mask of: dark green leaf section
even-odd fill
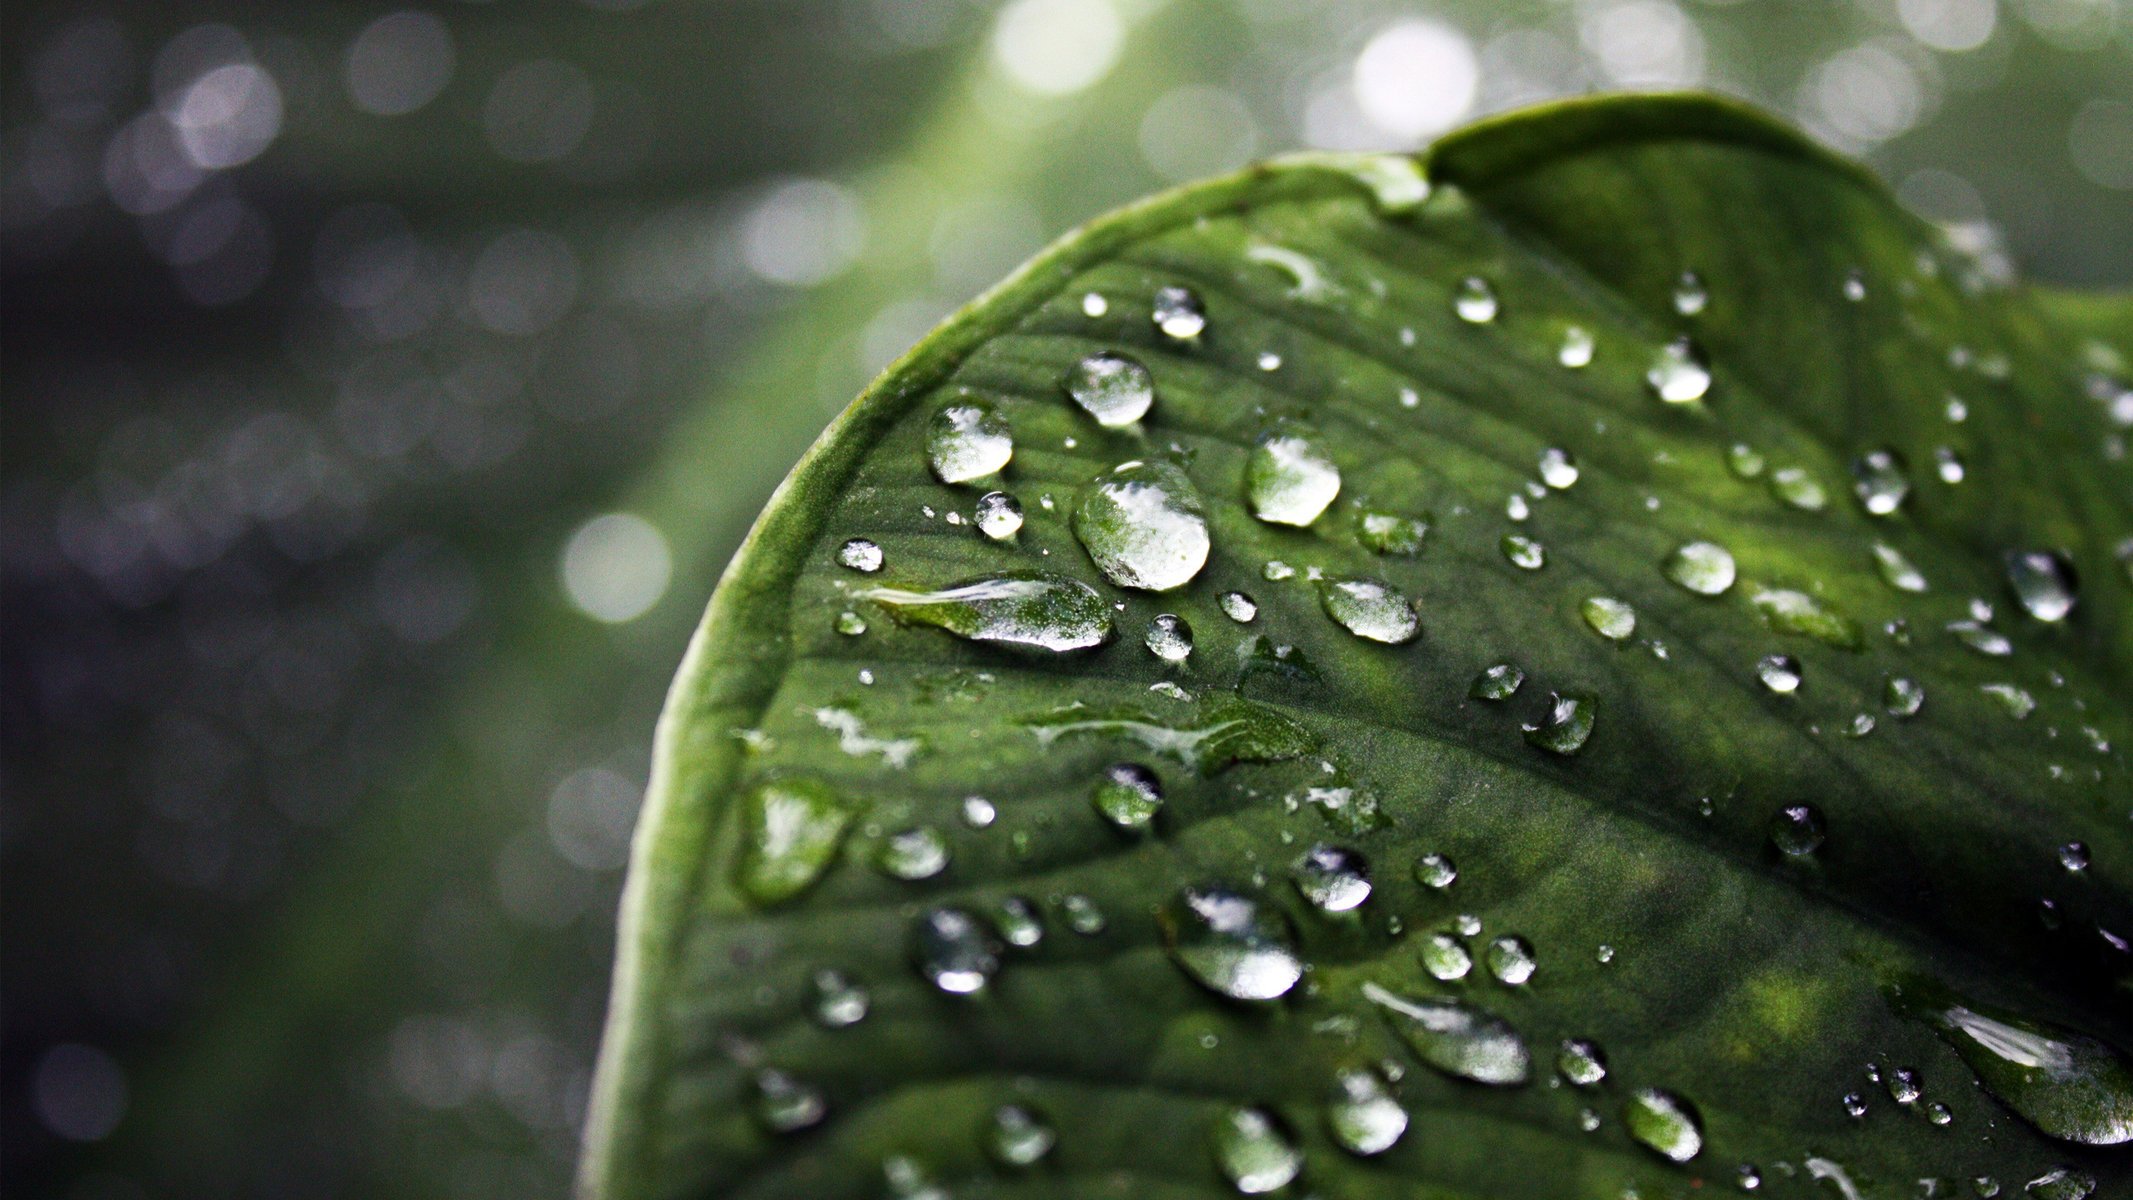
[[[2125,748],[2133,739],[2133,474],[2127,467],[2129,309],[2121,299],[2034,295],[1946,246],[1863,173],[1761,117],[1707,98],[1637,97],[1541,108],[1457,133],[1423,158],[1432,194],[1402,197],[1401,160],[1293,160],[1163,196],[1077,232],[924,341],[838,420],[787,482],[728,571],[671,695],[638,852],[584,1179],[600,1197],[1684,1196],[1758,1179],[1760,1195],[1938,1195],[2129,1180],[2126,1047],[2133,1046],[2133,796]],[[1135,460],[1174,464],[1197,491],[1212,551],[1187,584],[1161,593],[1117,587],[1075,537],[1082,489]],[[1003,471],[951,487],[928,468],[936,412],[978,400],[1013,431]],[[1144,363],[1156,398],[1138,423],[1103,426],[1061,388],[1071,367],[1098,352]],[[1103,602],[1061,601],[972,616],[936,593],[987,579],[1071,581]],[[1206,326],[1180,339],[1151,319],[1163,288],[1188,288]],[[995,541],[973,525],[986,492],[1019,501],[1020,531]],[[977,631],[1050,613],[1075,635],[980,639]],[[1308,517],[1319,460],[1339,471],[1338,497]],[[794,826],[765,820],[763,795],[798,797]],[[844,566],[851,538],[880,547],[878,571]],[[787,833],[809,859],[765,875]],[[1270,460],[1302,491],[1266,495]]]

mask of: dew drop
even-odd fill
[[[1900,718],[1907,718],[1915,715],[1921,708],[1925,699],[1924,689],[1915,679],[1899,676],[1889,676],[1884,685],[1883,700],[1885,710],[1891,715]]]
[[[1158,775],[1148,767],[1132,763],[1117,763],[1105,769],[1092,795],[1092,802],[1098,813],[1118,829],[1133,831],[1144,829],[1152,822],[1164,804],[1164,795]]]
[[[1670,1092],[1653,1088],[1636,1090],[1625,1103],[1623,1113],[1625,1126],[1632,1139],[1675,1163],[1685,1163],[1695,1158],[1704,1147],[1700,1115],[1688,1101]]]
[[[2052,551],[2011,551],[2005,557],[2007,578],[2022,607],[2039,621],[2057,622],[2065,619],[2075,606],[2078,592],[2077,578],[2073,566],[2064,556]]]
[[[1359,638],[1389,645],[1405,644],[1419,633],[1420,623],[1412,603],[1400,592],[1379,580],[1356,578],[1321,581],[1318,589],[1323,609],[1335,622]]]
[[[1826,839],[1826,827],[1819,810],[1812,805],[1803,803],[1782,807],[1774,816],[1768,829],[1771,843],[1785,856],[1796,859],[1811,856],[1821,847]]]
[[[1444,933],[1433,933],[1424,940],[1418,956],[1424,968],[1433,978],[1443,982],[1455,981],[1468,975],[1472,967],[1472,956],[1466,945],[1455,936]]]
[[[1599,1083],[1607,1074],[1606,1058],[1600,1046],[1590,1040],[1569,1038],[1561,1043],[1557,1058],[1557,1070],[1566,1082],[1579,1087],[1590,1087]]]
[[[1554,754],[1566,756],[1577,753],[1589,739],[1595,724],[1598,700],[1592,693],[1580,691],[1552,692],[1544,710],[1536,720],[1522,727],[1526,741],[1533,746]]]
[[[1425,1064],[1441,1072],[1478,1083],[1501,1086],[1525,1084],[1530,1075],[1530,1053],[1521,1035],[1504,1020],[1458,1000],[1402,996],[1373,983],[1362,984],[1363,996],[1378,1006],[1388,1022]]]
[[[1280,1190],[1296,1178],[1303,1165],[1303,1155],[1274,1115],[1257,1107],[1231,1107],[1217,1118],[1212,1135],[1214,1153],[1219,1169],[1241,1195],[1258,1195]]]
[[[768,1069],[755,1073],[754,1083],[756,1115],[766,1128],[777,1134],[793,1133],[820,1123],[827,1111],[826,1103],[820,1091],[782,1071]]]
[[[2017,685],[2006,683],[1988,683],[1980,685],[1980,691],[1998,704],[2005,713],[2016,720],[2025,720],[2032,714],[2038,704],[2034,696],[2025,689]]]
[[[997,809],[992,801],[981,795],[970,795],[965,797],[961,805],[962,818],[965,825],[973,829],[985,829],[993,825],[997,818]]]
[[[1770,654],[1759,659],[1757,665],[1758,678],[1771,692],[1783,695],[1797,692],[1803,681],[1803,671],[1798,659],[1786,654]]]
[[[1067,373],[1063,385],[1068,395],[1099,424],[1107,428],[1116,428],[1134,424],[1146,415],[1155,400],[1152,375],[1145,366],[1130,357],[1112,352],[1098,352],[1082,358]]]
[[[1109,609],[1099,592],[1079,580],[1041,572],[1008,572],[961,582],[943,590],[922,592],[876,587],[855,594],[885,607],[900,621],[930,625],[971,641],[1029,647],[1057,652],[1091,648],[1108,641],[1113,631]]]
[[[2078,841],[2070,841],[2058,847],[2057,856],[2063,868],[2069,872],[2077,874],[2087,870],[2091,862],[2089,849],[2085,843]]]
[[[1508,532],[1500,540],[1499,547],[1506,560],[1520,569],[1532,571],[1541,569],[1545,564],[1546,558],[1545,549],[1542,544],[1524,535]]]
[[[1349,1153],[1362,1157],[1370,1157],[1383,1153],[1397,1143],[1407,1130],[1410,1118],[1376,1072],[1362,1067],[1338,1070],[1327,1104],[1326,1115],[1328,1130],[1337,1145]]]
[[[1854,490],[1862,506],[1869,515],[1882,516],[1893,514],[1908,496],[1911,486],[1908,475],[1899,457],[1891,450],[1884,448],[1871,451],[1854,460],[1851,467],[1854,478]]]
[[[1190,581],[1205,565],[1211,546],[1203,501],[1185,473],[1169,463],[1132,461],[1120,465],[1084,488],[1073,514],[1073,530],[1090,557],[1107,578],[1119,586],[1152,591],[1172,590]]]
[[[1473,678],[1468,690],[1469,697],[1474,699],[1499,702],[1510,698],[1515,695],[1525,680],[1525,672],[1515,664],[1508,662],[1500,662],[1485,668]]]
[[[1728,590],[1736,579],[1736,566],[1734,558],[1724,547],[1710,541],[1693,541],[1680,546],[1665,560],[1664,571],[1667,578],[1684,589],[1703,596],[1717,596]]]
[[[1593,360],[1596,346],[1594,338],[1590,332],[1579,326],[1571,325],[1565,329],[1563,337],[1557,349],[1557,363],[1567,369],[1581,369],[1589,365]]]
[[[1708,291],[1700,276],[1695,271],[1684,271],[1677,280],[1672,297],[1673,307],[1678,314],[1686,317],[1700,315],[1708,305]]]
[[[1247,896],[1219,887],[1188,887],[1180,890],[1160,913],[1165,946],[1174,962],[1194,980],[1219,994],[1242,1000],[1272,1000],[1289,992],[1301,977],[1303,965],[1295,950],[1293,932],[1284,913]]]
[[[1456,882],[1458,875],[1455,863],[1447,856],[1440,853],[1424,854],[1417,862],[1414,873],[1417,880],[1425,886],[1440,892],[1449,888]]]
[[[919,881],[939,875],[948,866],[950,855],[948,844],[939,831],[929,826],[920,826],[893,833],[882,842],[875,863],[886,874],[902,881]]]
[[[743,808],[746,837],[736,869],[736,885],[751,901],[766,905],[790,900],[814,884],[835,860],[842,839],[855,814],[855,808],[825,783],[807,777],[795,776],[763,781],[748,792]]]
[[[983,536],[995,541],[1002,541],[1014,537],[1024,524],[1024,511],[1018,500],[1007,492],[993,491],[983,495],[976,504],[974,523]]]
[[[1669,343],[1655,358],[1646,373],[1647,384],[1658,398],[1667,403],[1687,403],[1701,400],[1707,393],[1711,384],[1711,376],[1691,341],[1684,337]]]
[[[1909,593],[1925,593],[1928,589],[1928,583],[1920,569],[1901,551],[1885,543],[1875,542],[1871,549],[1877,570],[1884,582],[1893,589]]]
[[[841,635],[855,637],[867,633],[868,625],[864,618],[857,613],[847,610],[839,613],[834,623],[834,630]]]
[[[1963,645],[1979,654],[1989,657],[2005,657],[2012,654],[2012,642],[2002,633],[1987,626],[1976,620],[1965,620],[1951,623],[1946,627]]]
[[[1321,843],[1312,847],[1299,858],[1292,871],[1292,878],[1298,890],[1309,903],[1323,912],[1347,912],[1359,907],[1370,896],[1372,885],[1367,864],[1361,855],[1351,850]]]
[[[1034,1165],[1048,1155],[1056,1145],[1057,1133],[1044,1119],[1028,1108],[1014,1104],[1004,1104],[995,1109],[987,1123],[984,1142],[988,1155],[1003,1166],[1018,1168]]]
[[[1508,986],[1521,986],[1529,980],[1537,968],[1537,958],[1530,943],[1516,935],[1504,935],[1491,940],[1485,952],[1485,960],[1491,974],[1498,982]]]
[[[870,1009],[871,998],[866,990],[835,970],[824,969],[816,972],[812,980],[814,995],[812,1011],[817,1022],[827,1029],[847,1028],[861,1021]]]
[[[1357,537],[1362,545],[1376,554],[1391,556],[1411,556],[1420,552],[1430,524],[1426,519],[1364,509],[1357,516]]]
[[[1085,316],[1092,319],[1101,317],[1107,314],[1109,309],[1108,300],[1101,294],[1093,291],[1084,294],[1081,301],[1081,310]]]
[[[2089,1200],[2097,1186],[2094,1178],[2064,1166],[2056,1167],[2029,1181],[2024,1188],[2024,1194],[2037,1200]]]
[[[1300,425],[1291,422],[1260,438],[1244,468],[1247,497],[1256,518],[1268,523],[1303,527],[1312,524],[1337,497],[1342,483],[1339,467],[1317,446],[1314,435]]]
[[[1154,323],[1163,335],[1174,340],[1189,340],[1195,338],[1205,329],[1207,322],[1204,308],[1194,291],[1181,286],[1166,286],[1158,289],[1154,294],[1151,316]]]
[[[914,925],[913,958],[923,976],[941,992],[960,995],[974,994],[984,988],[999,969],[999,943],[980,918],[960,908],[935,908],[922,913]]]
[[[1735,443],[1727,449],[1726,458],[1728,468],[1737,478],[1750,479],[1761,475],[1765,468],[1766,462],[1765,457],[1751,446],[1745,443]]]
[[[1773,494],[1785,504],[1803,511],[1819,511],[1826,507],[1828,500],[1827,493],[1822,484],[1804,468],[1795,465],[1775,469],[1770,476],[1770,487]]]
[[[1622,642],[1634,635],[1637,619],[1634,610],[1628,603],[1612,597],[1597,596],[1588,598],[1582,603],[1580,611],[1585,622],[1594,632],[1611,641]]]
[[[1485,280],[1476,276],[1469,276],[1462,280],[1455,295],[1454,309],[1460,319],[1472,324],[1484,324],[1493,321],[1499,313],[1499,303],[1493,290]]]
[[[840,564],[852,570],[864,573],[873,573],[880,570],[884,561],[883,552],[877,544],[864,538],[852,538],[843,543],[838,552],[838,560]]]
[[[1185,662],[1193,652],[1193,634],[1190,626],[1181,616],[1164,612],[1151,619],[1144,634],[1144,643],[1149,652],[1162,661],[1174,664]]]
[[[1545,485],[1555,490],[1566,490],[1577,482],[1580,472],[1572,455],[1562,448],[1552,447],[1542,450],[1538,464],[1540,478]]]
[[[957,484],[999,473],[1011,461],[1014,441],[1007,421],[989,404],[981,402],[957,402],[942,407],[929,424],[927,443],[928,460],[934,475],[944,483]]]
[[[1234,621],[1241,624],[1251,622],[1257,615],[1258,607],[1255,601],[1247,594],[1235,591],[1222,593],[1219,602],[1224,614]]]
[[[1754,592],[1751,602],[1767,626],[1780,633],[1805,636],[1827,645],[1846,650],[1857,650],[1864,637],[1857,623],[1805,592],[1787,589],[1762,589]]]
[[[1942,482],[1951,485],[1959,484],[1965,479],[1967,472],[1965,463],[1957,451],[1950,447],[1942,446],[1936,448],[1934,453],[1937,473]]]
[[[1000,937],[1007,945],[1025,949],[1038,945],[1044,939],[1045,929],[1034,905],[1023,897],[1011,895],[997,900],[992,907],[992,921]]]

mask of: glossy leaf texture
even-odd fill
[[[2107,1194],[2133,1178],[2133,602],[2133,474],[2126,461],[2133,309],[2123,297],[2038,295],[1901,210],[1875,179],[1762,116],[1707,97],[1634,97],[1549,106],[1473,126],[1417,157],[1293,159],[1161,196],[1078,230],[927,338],[834,423],[770,505],[721,583],[669,700],[636,858],[583,1178],[596,1197],[1524,1197]]]

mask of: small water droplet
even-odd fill
[[[1014,537],[1024,524],[1024,511],[1018,500],[1007,492],[991,491],[979,498],[975,510],[974,523],[984,536],[995,541],[1001,541]]]
[[[1611,641],[1624,641],[1634,634],[1637,621],[1635,611],[1628,603],[1612,597],[1597,596],[1588,598],[1582,603],[1580,611],[1585,622],[1594,632]]]
[[[1443,982],[1455,981],[1468,975],[1472,967],[1472,956],[1466,945],[1452,934],[1434,933],[1424,939],[1419,954],[1421,964],[1432,977]]]
[[[1918,1073],[1913,1069],[1906,1067],[1894,1067],[1883,1075],[1883,1083],[1892,1099],[1900,1105],[1911,1105],[1921,1098],[1923,1090]]]
[[[1910,480],[1900,458],[1891,450],[1884,448],[1870,451],[1854,460],[1851,468],[1855,479],[1854,490],[1862,506],[1870,515],[1885,516],[1894,513],[1907,497],[1911,488]]]
[[[1109,608],[1096,590],[1078,580],[1046,573],[1017,571],[969,580],[938,591],[920,592],[875,587],[855,594],[886,607],[898,620],[930,625],[972,641],[1030,647],[1058,652],[1096,647],[1109,640],[1113,631]]]
[[[839,613],[834,623],[835,631],[841,635],[855,637],[866,633],[868,628],[867,622],[858,613],[847,610]]]
[[[1593,731],[1598,704],[1597,697],[1589,692],[1568,691],[1552,693],[1543,712],[1533,722],[1523,725],[1524,738],[1531,745],[1557,755],[1572,755],[1581,750]]]
[[[1769,831],[1770,841],[1782,854],[1792,858],[1804,858],[1814,854],[1826,841],[1826,828],[1819,810],[1811,804],[1802,803],[1781,807],[1772,819]]]
[[[1271,1000],[1286,994],[1302,976],[1302,963],[1295,950],[1293,931],[1281,911],[1237,892],[1218,887],[1188,887],[1180,890],[1163,909],[1161,923],[1166,947],[1175,963],[1197,982],[1222,995],[1245,1000]]]
[[[1685,337],[1674,340],[1661,350],[1647,370],[1646,380],[1653,393],[1664,402],[1677,404],[1698,401],[1708,393],[1712,381],[1711,376],[1691,341]]]
[[[1499,547],[1507,561],[1522,569],[1531,571],[1543,568],[1546,560],[1545,549],[1542,544],[1524,535],[1508,532],[1500,540]]]
[[[1081,893],[1070,893],[1060,900],[1060,906],[1067,918],[1069,928],[1078,935],[1093,936],[1101,933],[1107,927],[1107,919],[1093,898]]]
[[[1677,313],[1686,317],[1700,315],[1708,305],[1708,291],[1700,276],[1693,270],[1683,272],[1677,280],[1672,296],[1673,306]]]
[[[826,1113],[826,1103],[820,1091],[782,1071],[767,1069],[756,1073],[754,1080],[756,1114],[767,1129],[776,1134],[793,1133],[819,1123]]]
[[[1490,701],[1503,701],[1515,695],[1525,680],[1525,672],[1514,663],[1500,662],[1485,668],[1473,678],[1468,690],[1469,698]]]
[[[1899,550],[1885,543],[1875,542],[1871,549],[1879,575],[1887,585],[1896,590],[1911,593],[1925,593],[1929,585],[1919,568]]]
[[[2012,642],[2004,634],[1985,625],[1977,620],[1965,620],[1950,623],[1946,629],[1969,649],[1988,657],[2005,657],[2011,655],[2013,650]]]
[[[1107,314],[1109,307],[1108,301],[1102,294],[1092,291],[1083,295],[1081,302],[1081,309],[1085,316],[1092,319],[1101,317]]]
[[[1773,494],[1785,504],[1803,511],[1820,511],[1827,506],[1827,493],[1823,485],[1804,468],[1797,466],[1785,466],[1772,471],[1769,485]]]
[[[2007,578],[2023,608],[2039,621],[2056,622],[2064,620],[2076,605],[2078,584],[2073,566],[2064,556],[2052,551],[2011,551],[2005,557]]]
[[[1966,465],[1957,451],[1947,446],[1936,447],[1934,452],[1937,473],[1943,483],[1954,485],[1963,482],[1967,474]]]
[[[1383,1153],[1397,1143],[1408,1128],[1409,1117],[1377,1073],[1362,1067],[1338,1070],[1327,1104],[1326,1117],[1329,1132],[1338,1146],[1352,1154],[1367,1158]]]
[[[1028,1108],[1014,1104],[1004,1104],[994,1110],[986,1127],[984,1143],[988,1155],[1001,1165],[1016,1168],[1032,1166],[1049,1154],[1058,1142],[1056,1132],[1045,1120]]]
[[[1424,855],[1417,861],[1414,874],[1418,882],[1436,891],[1443,891],[1449,888],[1457,881],[1458,873],[1455,864],[1449,857],[1440,853],[1430,853]]]
[[[1097,811],[1114,826],[1123,830],[1135,831],[1147,828],[1164,805],[1164,795],[1158,775],[1148,767],[1132,763],[1117,763],[1105,769],[1092,795],[1092,802]]]
[[[999,970],[999,944],[980,918],[962,909],[939,908],[923,912],[914,925],[913,958],[923,976],[939,990],[951,994],[966,995],[980,991]]]
[[[1981,692],[1998,703],[2002,710],[2015,720],[2026,720],[2036,708],[2037,702],[2031,693],[2020,686],[2008,683],[1987,683],[1979,686]]]
[[[1245,466],[1246,493],[1255,516],[1263,522],[1301,527],[1313,524],[1338,495],[1342,482],[1338,466],[1318,447],[1314,433],[1291,421],[1260,438]]]
[[[1759,1170],[1750,1164],[1742,1164],[1735,1170],[1735,1185],[1742,1191],[1755,1191],[1761,1187],[1763,1179]]]
[[[1623,1113],[1625,1126],[1633,1140],[1675,1163],[1685,1163],[1695,1158],[1704,1147],[1701,1120],[1695,1108],[1685,1098],[1653,1087],[1636,1090],[1625,1103]]]
[[[1798,659],[1782,653],[1763,656],[1757,663],[1757,675],[1766,688],[1777,694],[1791,694],[1797,691],[1803,682],[1803,671]]]
[[[866,990],[835,970],[825,969],[816,972],[813,977],[814,998],[812,1010],[818,1023],[829,1029],[845,1028],[857,1023],[865,1017],[871,1005],[871,998]]]
[[[2063,868],[2071,873],[2080,873],[2086,871],[2090,864],[2090,853],[2086,844],[2079,841],[2071,841],[2061,845],[2058,849],[2058,858]]]
[[[921,881],[938,875],[948,866],[950,855],[948,844],[939,831],[929,826],[920,826],[892,833],[882,843],[876,858],[877,866],[886,874],[903,881]]]
[[[1454,308],[1459,318],[1472,324],[1484,324],[1493,321],[1498,314],[1499,304],[1493,290],[1485,280],[1476,276],[1469,276],[1462,280],[1455,295]]]
[[[1322,608],[1335,622],[1359,638],[1389,645],[1405,644],[1419,633],[1420,623],[1411,601],[1389,585],[1374,579],[1355,578],[1320,581],[1319,590]]]
[[[1572,455],[1562,448],[1551,447],[1542,451],[1538,464],[1540,477],[1546,486],[1558,490],[1566,490],[1577,482],[1580,472]]]
[[[1119,465],[1084,488],[1073,514],[1073,531],[1099,569],[1117,586],[1153,591],[1172,590],[1189,582],[1205,565],[1211,546],[1204,504],[1185,472],[1168,463],[1132,461]]]
[[[1257,1107],[1239,1107],[1226,1110],[1216,1121],[1212,1135],[1214,1152],[1219,1169],[1241,1195],[1258,1195],[1280,1190],[1296,1178],[1305,1159],[1275,1115]]]
[[[1579,1087],[1590,1087],[1602,1081],[1608,1073],[1605,1054],[1599,1045],[1587,1039],[1568,1039],[1561,1043],[1557,1059],[1557,1070],[1566,1082]]]
[[[1387,1021],[1425,1064],[1446,1074],[1484,1084],[1508,1086],[1526,1083],[1530,1073],[1530,1053],[1521,1035],[1503,1019],[1457,1000],[1402,996],[1373,983],[1362,984],[1362,995],[1380,1008]]]
[[[838,560],[840,564],[852,570],[864,573],[873,573],[880,570],[884,561],[883,552],[877,544],[864,538],[852,538],[843,543],[838,553]]]
[[[1751,602],[1767,626],[1776,632],[1805,636],[1827,645],[1846,650],[1858,650],[1862,644],[1863,634],[1857,623],[1807,593],[1789,589],[1758,589],[1751,597]]]
[[[1346,912],[1357,908],[1369,897],[1372,887],[1367,864],[1361,855],[1351,850],[1321,843],[1308,849],[1293,866],[1292,877],[1298,890],[1314,907],[1326,912]]]
[[[1890,715],[1900,718],[1907,718],[1915,715],[1921,708],[1925,699],[1924,689],[1918,682],[1907,677],[1891,676],[1885,681],[1883,697],[1884,708]]]
[[[1167,663],[1183,663],[1191,656],[1194,644],[1192,628],[1182,617],[1164,612],[1151,619],[1145,632],[1144,643],[1150,653]]]
[[[1189,340],[1195,338],[1205,329],[1207,322],[1204,309],[1197,295],[1189,289],[1181,286],[1164,286],[1154,293],[1151,315],[1156,326],[1165,336],[1174,340]]]
[[[774,904],[789,900],[813,885],[834,861],[842,839],[855,814],[855,808],[826,784],[801,775],[767,780],[748,791],[743,812],[747,836],[736,869],[736,885],[756,904]]]
[[[1224,614],[1234,621],[1241,624],[1251,622],[1257,615],[1258,607],[1255,601],[1247,594],[1235,591],[1222,593],[1219,602]]]
[[[961,807],[962,820],[971,829],[988,829],[997,819],[997,809],[992,801],[981,795],[969,795],[964,798]]]
[[[1765,469],[1766,461],[1765,456],[1746,443],[1734,443],[1726,451],[1726,460],[1728,468],[1737,478],[1748,479],[1760,476]]]
[[[1842,284],[1842,293],[1845,299],[1855,303],[1863,301],[1867,295],[1867,287],[1862,273],[1856,269],[1848,273]]]
[[[1693,541],[1678,547],[1664,563],[1664,572],[1667,578],[1683,588],[1699,595],[1714,596],[1722,594],[1734,584],[1737,571],[1734,558],[1724,547],[1710,541]]]
[[[1365,510],[1358,513],[1357,532],[1359,543],[1376,554],[1392,556],[1412,556],[1420,551],[1429,528],[1429,520],[1390,513]]]
[[[1143,364],[1125,355],[1109,352],[1098,352],[1080,359],[1068,372],[1063,382],[1067,394],[1100,425],[1110,429],[1126,426],[1143,419],[1152,406],[1155,397],[1152,376]]]
[[[1000,937],[1007,945],[1025,949],[1038,945],[1044,938],[1045,930],[1036,908],[1030,901],[1020,896],[1011,895],[998,899],[991,907],[993,923]]]
[[[944,406],[934,415],[928,430],[927,455],[933,474],[944,483],[957,484],[999,473],[1012,460],[1013,440],[1009,425],[988,402],[956,402]]]
[[[1531,945],[1523,938],[1516,935],[1504,935],[1493,939],[1486,948],[1485,957],[1490,973],[1498,982],[1508,986],[1521,986],[1529,980],[1537,968],[1537,958]]]
[[[1571,325],[1566,328],[1557,351],[1557,362],[1567,369],[1581,369],[1589,365],[1594,357],[1596,346],[1595,340],[1590,332],[1579,326]]]

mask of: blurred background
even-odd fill
[[[0,1188],[17,1197],[526,1197],[566,1191],[606,990],[614,907],[660,696],[714,580],[762,500],[820,427],[883,365],[953,308],[1072,224],[1150,190],[1293,148],[1407,148],[1474,116],[1553,96],[1608,88],[1711,87],[1754,99],[1876,165],[1907,203],[2039,279],[2085,286],[2133,281],[2133,4],[2125,0],[1011,0],[439,0],[411,9],[363,0],[10,0],[0,18],[0,375],[5,421],[0,879],[5,890]]]

